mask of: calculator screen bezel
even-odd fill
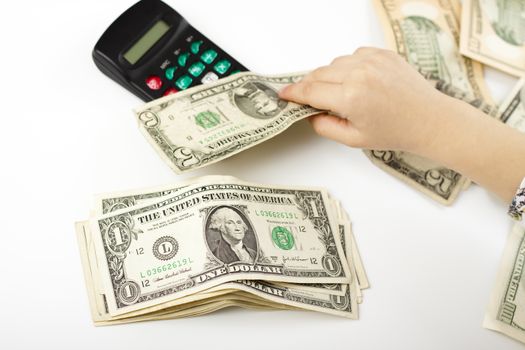
[[[162,40],[165,35],[167,35],[172,28],[171,24],[167,22],[162,18],[153,23],[148,30],[133,43],[129,48],[125,49],[122,53],[123,58],[129,63],[133,65],[137,64],[143,56],[147,54],[150,50],[154,49],[155,44]]]
[[[169,42],[169,38],[174,36],[178,30],[190,26],[184,18],[168,5],[159,0],[143,0],[137,2],[120,15],[105,31],[97,42],[93,50],[93,58],[97,65],[103,65],[109,69],[114,70],[115,74],[119,74],[126,77],[128,71],[136,70],[149,60],[156,56],[164,45]],[[125,59],[122,55],[130,48],[159,20],[163,20],[172,27],[136,62],[132,64]]]
[[[163,48],[170,47],[170,43],[176,40],[179,33],[189,26],[188,22],[181,16],[173,16],[176,14],[168,14],[164,13],[157,16],[151,20],[148,26],[145,26],[145,28],[119,52],[118,59],[120,65],[127,70],[132,70],[142,66],[145,62],[149,62],[153,60],[164,52]],[[161,20],[167,23],[170,27],[168,31],[163,34],[159,40],[155,43],[133,64],[128,61],[123,55],[144,36],[155,24]]]

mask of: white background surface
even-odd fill
[[[180,177],[173,173],[141,136],[131,110],[142,102],[99,72],[91,60],[91,50],[104,29],[133,1],[2,1],[0,5],[0,34],[1,120],[0,133],[2,201],[0,255],[0,348],[5,349],[174,349],[292,349],[522,349],[522,345],[500,334],[481,328],[482,321],[510,224],[505,205],[474,184],[450,207],[443,207],[373,166],[359,150],[351,149],[314,135],[307,122],[298,123],[276,138],[218,164]],[[73,223],[88,217],[93,193],[171,183],[204,174],[228,174],[253,182],[323,186],[343,202],[353,221],[355,233],[372,287],[365,292],[358,322],[310,312],[226,310],[203,317],[97,328],[92,326]],[[252,70],[267,74],[310,69],[327,64],[336,56],[351,53],[360,45],[384,46],[382,31],[369,1],[208,1],[167,1],[195,26]],[[489,70],[487,80],[498,102],[510,90],[515,79]]]

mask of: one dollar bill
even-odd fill
[[[305,73],[270,76],[262,76],[247,71],[211,83],[198,86],[151,102],[135,111],[140,128],[147,140],[177,174],[202,167],[217,162],[262,142],[278,134],[295,122],[309,116],[320,113],[320,111],[311,107],[283,100],[278,97],[278,91],[285,86],[300,80]]]
[[[198,182],[209,181],[240,181],[239,179],[229,176],[210,175],[191,179],[176,185],[172,184],[150,188],[136,189],[95,195],[93,215],[98,215],[105,214],[114,211],[135,206],[139,206],[158,201],[160,197],[168,197],[187,186]],[[351,226],[349,218],[338,201],[333,201],[338,218],[341,244],[348,260],[352,260],[349,266],[352,275],[356,275],[358,286],[362,289],[368,288],[368,282],[354,236],[351,231]],[[345,295],[346,291],[346,284],[324,284],[320,285],[310,284],[303,284],[301,288],[311,291],[341,295]]]
[[[339,241],[343,250],[350,275],[349,283],[298,283],[256,280],[239,280],[223,283],[210,288],[183,296],[168,299],[164,301],[116,315],[111,314],[108,307],[108,296],[104,287],[103,278],[104,260],[106,256],[97,256],[93,234],[88,221],[75,224],[92,317],[95,325],[104,325],[185,317],[199,315],[230,306],[271,309],[307,309],[356,319],[358,314],[357,304],[362,302],[362,290],[369,285],[357,247],[348,216],[338,201],[329,197],[330,210],[339,229],[334,232],[334,238]],[[240,185],[243,181],[230,176],[206,176],[187,180],[181,183],[101,194],[96,196],[92,216],[100,216],[117,211],[139,209],[168,200],[173,196],[197,184],[216,184],[233,183]],[[294,248],[285,241],[282,229],[275,232],[281,244],[286,244],[288,248]],[[278,212],[268,213],[273,221],[280,218]],[[169,251],[171,247],[166,246],[161,249]],[[176,254],[171,259],[178,260]]]
[[[99,267],[102,278],[103,288],[111,315],[117,315],[164,302],[201,291],[226,282],[242,279],[254,279],[298,283],[349,283],[351,276],[338,234],[338,225],[328,195],[322,190],[294,188],[283,188],[228,181],[221,183],[212,181],[185,187],[170,197],[161,197],[158,202],[139,207],[126,208],[92,219],[91,224],[96,253],[103,261]]]

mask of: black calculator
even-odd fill
[[[245,67],[193,27],[178,13],[168,5],[159,0],[142,0],[135,4],[119,16],[106,30],[96,44],[93,51],[94,62],[101,71],[143,100],[148,101],[184,90],[196,85],[213,81],[243,71],[248,71]]]

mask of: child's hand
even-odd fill
[[[330,65],[318,68],[307,75],[298,83],[288,86],[279,93],[281,98],[333,112],[345,119],[328,114],[314,115],[311,119],[313,127],[318,134],[354,147],[373,149],[403,150],[419,153],[421,147],[427,143],[429,136],[436,131],[434,127],[439,124],[439,113],[451,99],[433,88],[419,73],[394,52],[375,48],[360,48],[352,55],[336,58]]]

